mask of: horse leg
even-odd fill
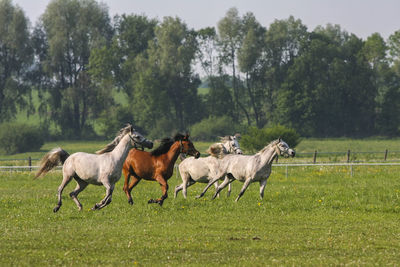
[[[210,186],[211,186],[221,178],[223,177],[214,177],[216,178],[212,178],[207,185],[203,190],[201,194],[197,196],[196,197],[196,198],[200,198],[203,197],[206,192]]]
[[[179,185],[175,187],[174,194],[174,198],[176,198],[179,191],[181,191],[183,189],[190,179],[190,178],[189,174],[181,170],[179,170],[180,175],[182,180],[182,184]],[[184,196],[185,198],[187,197],[185,196]]]
[[[176,198],[179,191],[181,191],[183,189],[183,185],[184,183],[181,184],[175,187],[174,194],[174,198]]]
[[[140,182],[140,179],[136,178],[137,177],[132,177],[132,180],[129,186],[126,191],[125,191],[125,187],[124,190],[125,192],[128,198],[128,203],[131,205],[133,205],[133,200],[131,194],[132,189]]]
[[[219,186],[218,182],[215,182],[214,185],[216,192]],[[218,199],[220,195],[219,196],[219,192],[217,195]],[[214,200],[214,197],[213,198]]]
[[[231,181],[228,177],[227,175],[224,180],[216,189],[216,191],[212,198],[213,199],[215,199],[218,195],[219,197],[219,192],[234,180],[232,179]]]
[[[267,179],[269,178],[267,178],[263,180],[260,180],[260,198],[263,199],[264,194],[264,190],[266,186],[267,183]]]
[[[228,187],[227,197],[229,197],[231,193],[231,182],[230,184],[229,182]]]
[[[106,183],[104,183],[104,185],[106,188],[106,195],[102,200],[100,203],[96,203],[92,209],[93,210],[95,210],[103,208],[109,204],[111,203],[112,199],[112,195],[114,188],[115,185],[108,182]]]
[[[190,180],[186,182],[183,186],[183,188],[182,193],[185,199],[187,198],[187,188],[196,183],[194,180],[190,179],[188,179]]]
[[[70,196],[76,204],[80,212],[81,209],[82,211],[82,206],[77,197],[79,193],[85,189],[87,186],[89,184],[78,177],[76,176],[74,177],[77,183],[77,185],[75,189],[69,194]]]
[[[161,207],[163,203],[163,202],[168,196],[168,187],[169,187],[166,180],[160,175],[157,175],[155,178],[156,181],[160,184],[162,191],[163,195],[158,199],[151,199],[147,202],[150,204],[151,203],[158,203]]]
[[[68,175],[63,173],[63,180],[58,188],[58,192],[57,194],[58,198],[58,202],[56,206],[53,210],[53,212],[57,212],[60,208],[62,204],[62,197],[61,197],[63,190],[72,179],[73,176],[72,175]]]
[[[239,194],[235,201],[237,202],[241,197],[244,193],[251,182],[251,180],[249,177],[244,183],[244,184],[240,192],[239,193]]]

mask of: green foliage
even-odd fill
[[[246,151],[255,152],[261,149],[270,143],[270,142],[279,138],[282,138],[291,148],[295,148],[300,141],[300,135],[293,129],[280,125],[275,126],[262,128],[263,129],[259,129],[255,127],[249,127],[246,134],[242,135],[241,141],[241,145]]]
[[[0,153],[11,154],[20,153],[30,151],[35,151],[41,148],[44,143],[44,139],[41,130],[34,126],[14,123],[4,123],[0,125]]]
[[[216,140],[218,136],[232,135],[240,131],[242,127],[234,122],[230,117],[226,116],[219,117],[211,117],[204,119],[200,122],[193,125],[190,129],[190,134],[194,140],[205,140],[209,141]]]
[[[29,21],[20,7],[13,5],[12,1],[8,0],[0,0],[0,122],[7,121],[16,117],[17,108],[26,109],[28,103],[24,97],[30,95],[30,89],[27,85],[27,73],[32,64],[33,55],[33,51],[30,44],[30,35],[28,27]]]

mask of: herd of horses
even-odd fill
[[[243,195],[250,183],[259,182],[260,186],[260,197],[263,198],[265,186],[270,175],[272,162],[278,156],[295,157],[295,152],[280,138],[270,143],[254,155],[243,155],[236,136],[226,136],[221,138],[221,142],[211,145],[207,152],[209,156],[200,158],[200,153],[189,138],[189,135],[177,134],[172,138],[164,138],[158,147],[150,152],[144,151],[144,148],[152,149],[153,143],[147,139],[129,124],[120,130],[114,140],[105,147],[94,154],[77,152],[70,155],[61,148],[55,148],[46,154],[41,161],[40,166],[35,178],[45,174],[58,165],[62,164],[62,170],[63,178],[57,193],[58,201],[53,211],[57,212],[62,204],[62,193],[66,185],[74,178],[77,184],[75,188],[69,195],[76,204],[79,210],[83,209],[78,197],[79,193],[85,189],[88,184],[103,185],[106,189],[106,195],[100,202],[95,204],[92,210],[99,210],[112,202],[112,194],[116,183],[123,172],[125,179],[123,189],[128,199],[128,204],[133,204],[131,193],[132,189],[143,179],[157,182],[161,185],[162,194],[160,198],[150,199],[147,203],[157,203],[161,206],[168,195],[168,179],[172,176],[175,163],[181,155],[182,161],[179,165],[179,172],[183,183],[175,187],[174,198],[182,190],[183,197],[187,198],[187,188],[197,182],[208,184],[197,198],[202,197],[210,186],[214,185],[216,189],[213,199],[228,185],[228,196],[231,191],[230,184],[235,180],[244,182],[236,201]],[[223,180],[221,184],[217,184],[219,180]]]

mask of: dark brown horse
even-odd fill
[[[180,153],[182,153],[194,156],[197,158],[201,155],[195,148],[193,144],[189,139],[189,135],[177,134],[174,139],[168,138],[162,140],[160,146],[151,152],[148,152],[135,149],[131,149],[127,157],[123,166],[123,173],[125,177],[124,187],[123,189],[128,198],[128,201],[132,206],[133,202],[131,195],[131,190],[138,184],[141,179],[153,181],[157,181],[160,185],[162,190],[162,196],[158,199],[150,199],[147,203],[157,203],[162,206],[164,200],[168,197],[168,187],[167,180],[173,175],[174,165]]]

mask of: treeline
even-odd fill
[[[125,122],[131,122],[143,132],[154,138],[189,129],[206,121],[228,121],[225,125],[240,125],[262,127],[279,124],[296,129],[303,136],[325,137],[344,136],[359,137],[375,135],[394,136],[400,133],[400,30],[394,33],[385,41],[377,32],[364,40],[341,29],[339,25],[320,26],[311,31],[298,19],[276,20],[268,26],[262,26],[251,12],[240,16],[235,8],[230,8],[215,28],[211,27],[196,31],[188,27],[179,17],[165,17],[160,21],[143,15],[127,14],[110,17],[107,6],[94,0],[52,0],[38,21],[31,25],[23,10],[9,0],[0,0],[0,122],[12,121],[20,109],[32,114],[38,111],[42,129],[53,129],[64,138],[84,138],[95,135],[94,125],[100,125],[102,135],[112,135]],[[125,97],[128,104],[120,104],[114,99],[117,92]],[[39,104],[34,106],[31,95],[34,89],[39,93]],[[201,84],[204,88],[198,92]]]

